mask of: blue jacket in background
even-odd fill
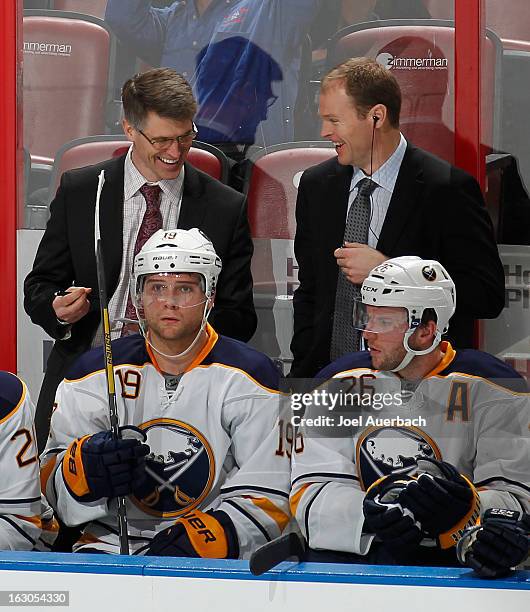
[[[134,48],[135,53],[151,65],[176,68],[192,85],[200,107],[196,121],[199,128],[199,139],[208,142],[233,142],[255,144],[262,146],[294,140],[293,117],[298,88],[302,44],[321,4],[321,0],[214,0],[202,16],[198,15],[193,0],[179,1],[164,9],[155,9],[147,0],[107,0],[106,20],[120,40]]]

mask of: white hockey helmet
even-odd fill
[[[363,282],[361,288],[361,300],[354,304],[354,327],[366,331],[377,331],[381,334],[381,330],[371,330],[366,310],[367,306],[405,308],[408,328],[404,336],[403,343],[408,354],[406,359],[396,370],[402,369],[415,356],[429,353],[440,343],[442,334],[448,331],[450,317],[455,313],[456,291],[454,283],[446,270],[438,261],[422,259],[416,256],[403,256],[387,260],[374,268]],[[422,351],[411,349],[407,341],[421,323],[423,312],[428,309],[432,309],[436,314],[436,334],[431,347]]]
[[[374,268],[363,282],[361,288],[361,297],[363,304],[374,306],[401,307],[407,310],[409,328],[414,329],[419,326],[423,313],[427,309],[432,309],[436,312],[437,320],[437,328],[441,335],[447,331],[450,318],[455,313],[456,292],[454,283],[445,269],[440,263],[434,260],[425,260],[415,256],[403,256],[390,259]]]
[[[138,302],[143,286],[142,279],[148,275],[170,273],[196,273],[202,276],[204,283],[204,292],[207,299],[213,297],[222,265],[211,242],[202,231],[196,228],[188,230],[177,229],[171,230],[159,230],[149,238],[135,258],[133,269],[133,280],[131,291],[134,305],[138,307]]]

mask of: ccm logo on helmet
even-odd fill
[[[433,268],[429,266],[426,266],[422,268],[422,273],[425,279],[429,281],[433,281],[436,280],[437,276],[436,272]]]

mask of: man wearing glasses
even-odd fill
[[[159,68],[137,75],[125,83],[122,92],[124,114],[123,129],[132,144],[127,154],[96,165],[67,172],[63,175],[55,198],[50,206],[51,216],[37,253],[33,268],[25,282],[25,308],[31,319],[56,340],[47,367],[37,406],[36,425],[40,450],[45,445],[56,389],[67,367],[83,352],[102,343],[94,249],[94,213],[98,176],[104,169],[105,179],[100,202],[100,222],[113,339],[137,331],[135,312],[129,298],[129,282],[133,259],[150,236],[159,229],[197,227],[209,237],[224,263],[211,320],[220,333],[246,342],[255,331],[256,319],[253,303],[250,264],[252,249],[244,196],[189,165],[185,160],[197,132],[193,120],[197,107],[191,88],[184,78],[171,69]]]

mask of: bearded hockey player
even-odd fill
[[[288,521],[289,462],[287,454],[278,453],[279,374],[271,360],[241,342],[218,335],[207,322],[214,300],[221,262],[209,240],[198,229],[155,232],[134,259],[131,292],[142,332],[112,342],[121,439],[111,439],[102,349],[91,350],[80,359],[58,389],[49,442],[43,456],[50,502],[64,523],[70,526],[88,523],[73,551],[119,553],[116,525],[116,496],[126,496],[129,542],[133,554],[221,558],[247,558],[255,547],[279,535]]]
[[[34,407],[25,384],[16,376],[8,372],[0,371],[0,464],[1,468],[0,485],[0,550],[48,550],[55,537],[57,528],[52,511],[41,496],[39,474],[39,465],[34,427]],[[44,529],[46,537],[41,538]]]
[[[499,576],[524,560],[528,552],[528,517],[530,493],[529,394],[524,380],[512,368],[490,355],[476,350],[456,350],[441,338],[455,309],[455,285],[439,262],[412,257],[392,258],[372,270],[361,286],[361,299],[354,305],[354,327],[361,330],[368,350],[346,355],[323,370],[318,377],[328,381],[318,388],[315,401],[296,419],[303,439],[293,457],[291,508],[307,543],[309,560],[367,563],[438,565],[457,565],[456,544],[460,543],[459,558],[484,576]]]

